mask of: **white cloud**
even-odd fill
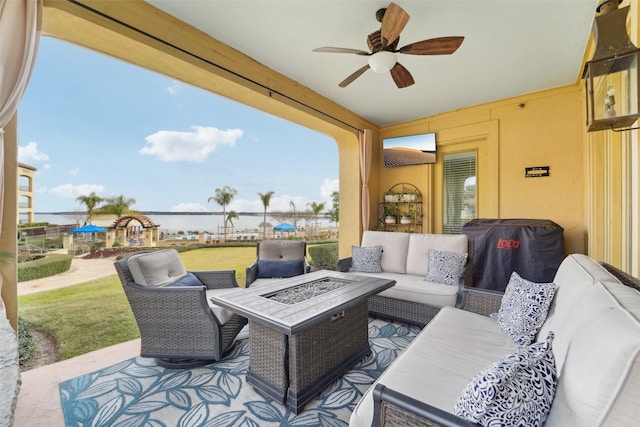
[[[241,199],[234,199],[226,209],[228,211],[233,210],[237,212],[262,212],[264,208],[263,207],[262,202],[258,199],[253,200]],[[214,211],[220,211],[221,207],[217,203],[211,202],[215,206]]]
[[[60,197],[67,198],[76,198],[80,196],[86,196],[94,192],[99,195],[105,191],[104,186],[100,185],[90,184],[73,185],[71,184],[65,184],[52,188],[49,192]]]
[[[79,172],[79,169],[77,168],[75,168],[69,171],[69,175],[73,176],[77,176]]]
[[[18,161],[27,164],[39,164],[45,162],[49,160],[49,156],[45,153],[39,151],[36,142],[30,142],[25,146],[18,146]]]
[[[171,212],[209,212],[210,210],[206,207],[199,203],[180,203],[180,204],[172,206],[170,209]]]
[[[205,160],[211,152],[215,151],[220,146],[234,146],[237,140],[242,137],[244,132],[240,129],[220,130],[214,127],[193,126],[193,132],[167,131],[159,131],[146,137],[147,145],[138,152],[144,155],[149,155],[156,156],[161,160],[167,162],[187,161],[199,163]]]
[[[325,179],[323,183],[320,188],[320,192],[322,199],[331,203],[332,199],[332,193],[335,191],[339,191],[339,179]]]
[[[176,94],[177,93],[181,90],[181,86],[179,82],[174,80],[171,86],[167,87],[167,92],[172,95]]]

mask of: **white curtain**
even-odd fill
[[[42,0],[0,0],[0,223],[1,225],[4,206],[4,133],[3,129],[13,116],[26,89],[35,61],[42,24]],[[0,297],[0,308],[4,308]],[[0,291],[2,284],[0,278]]]
[[[359,134],[360,167],[360,171],[362,183],[362,224],[363,230],[369,230],[370,206],[370,200],[368,184],[371,168],[372,146],[372,132],[370,129],[366,129]]]

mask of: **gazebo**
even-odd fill
[[[129,214],[118,217],[110,227],[107,236],[107,248],[112,247],[115,242],[119,242],[122,246],[130,246],[135,245],[149,247],[156,247],[159,239],[159,225],[157,225],[148,217],[144,215],[137,215]]]

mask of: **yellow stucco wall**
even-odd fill
[[[478,164],[478,178],[491,176],[484,190],[488,200],[478,204],[478,217],[551,219],[565,229],[565,248],[568,253],[578,252],[585,253],[586,226],[585,209],[585,163],[586,147],[583,127],[582,93],[579,86],[575,85],[487,104],[388,127],[381,130],[381,137],[393,136],[424,132],[436,132],[438,147],[442,149],[442,143],[451,144],[460,143],[470,144],[482,135],[486,135],[488,158]],[[376,161],[377,173],[380,178],[377,197],[381,200],[385,191],[397,182],[410,182],[420,189],[427,205],[425,223],[430,224],[432,231],[439,231],[440,205],[442,194],[437,165],[429,165],[394,168],[383,168],[381,156],[381,143],[378,139],[376,149]],[[550,177],[525,178],[525,167],[550,166]]]

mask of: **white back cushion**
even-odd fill
[[[404,273],[406,272],[407,253],[409,244],[409,233],[391,232],[371,231],[367,230],[363,234],[361,246],[366,247],[381,245],[383,249],[381,260],[381,265],[383,272]]]
[[[583,255],[570,255],[562,263],[554,279],[557,289],[551,312],[538,335],[539,341],[549,329],[555,333],[553,349],[558,369],[558,388],[546,426],[591,425],[635,425],[640,417],[640,407],[637,403],[637,397],[640,393],[640,292],[621,284],[592,259]]]
[[[153,286],[163,286],[174,282],[185,276],[187,272],[183,265],[178,253],[175,249],[162,250],[139,254],[131,256],[127,262],[132,276],[135,282],[142,285]]]
[[[431,249],[443,251],[464,253],[468,253],[468,237],[462,234],[458,235],[430,234],[409,234],[409,242],[407,259],[406,264],[406,273],[421,276],[426,276],[428,269],[428,254]]]

